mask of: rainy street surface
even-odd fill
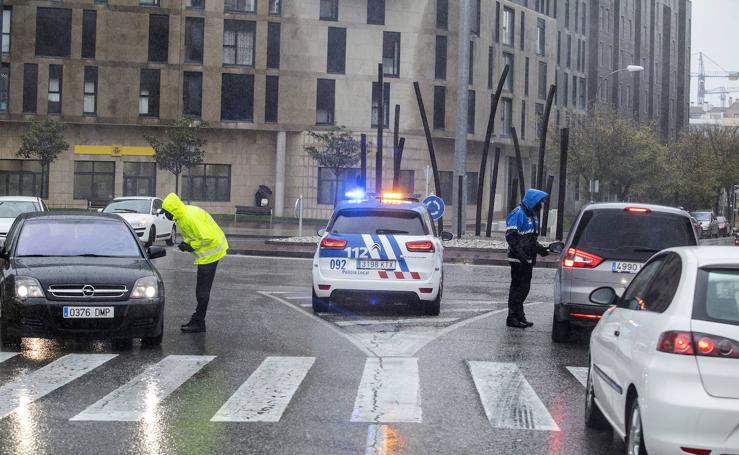
[[[113,351],[109,344],[25,340],[20,351],[0,351],[0,454],[395,454],[616,454],[624,448],[610,433],[586,430],[583,421],[585,367],[587,363],[587,335],[568,345],[553,345],[550,338],[553,270],[536,269],[526,312],[535,327],[524,331],[505,327],[509,271],[507,267],[445,265],[445,295],[439,317],[428,317],[403,307],[372,309],[351,308],[328,314],[314,315],[310,306],[310,260],[228,256],[218,267],[205,334],[180,334],[179,328],[193,312],[195,270],[190,256],[169,248],[169,256],[155,262],[166,281],[165,340],[159,349],[142,349],[137,341],[131,350]]]

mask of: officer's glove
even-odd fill
[[[193,252],[194,250],[190,245],[184,242],[183,242],[178,245],[178,249],[181,251],[186,252]]]
[[[537,252],[539,256],[545,257],[549,255],[549,251],[548,248],[540,244],[537,244]]]

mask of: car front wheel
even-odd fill
[[[173,246],[175,244],[176,240],[176,226],[173,224],[171,231],[170,237],[166,240],[166,244],[169,246]]]
[[[638,402],[638,398],[634,397],[630,407],[626,442],[626,455],[647,455],[647,451],[644,442],[644,433],[642,423],[640,408]]]

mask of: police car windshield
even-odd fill
[[[410,235],[428,235],[428,231],[419,213],[409,210],[349,209],[340,211],[336,216],[330,229],[330,233],[341,234],[387,234]]]

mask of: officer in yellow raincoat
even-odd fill
[[[218,263],[221,259],[227,255],[228,245],[224,232],[207,212],[193,205],[185,205],[176,194],[170,193],[163,201],[162,209],[166,217],[175,222],[183,237],[183,242],[178,245],[179,250],[192,253],[196,257],[197,273],[196,293],[197,307],[189,322],[181,327],[181,331],[189,333],[206,332],[205,320],[211,289]]]

